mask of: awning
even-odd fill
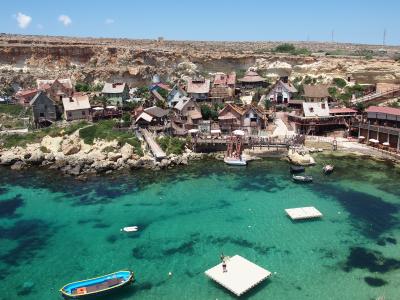
[[[243,136],[245,135],[244,131],[240,130],[234,130],[233,133],[234,135]]]
[[[187,133],[197,133],[200,131],[197,129],[191,129],[187,131],[189,132]]]
[[[100,107],[93,107],[92,110],[97,111],[101,111],[105,109],[101,107]]]
[[[116,106],[110,105],[111,106],[106,106],[106,109],[110,109],[115,110],[118,108]]]
[[[217,129],[213,129],[215,130],[211,130],[210,133],[213,134],[220,134],[221,132],[221,130]]]
[[[380,142],[379,141],[375,139],[369,139],[369,142],[376,144]]]
[[[390,145],[389,142],[384,142],[383,145],[385,146],[389,146]]]
[[[360,136],[357,138],[361,139],[365,139],[365,136]]]

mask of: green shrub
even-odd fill
[[[280,53],[289,53],[295,51],[296,49],[294,45],[289,43],[285,43],[280,45],[279,45],[276,47],[275,47],[274,51]]]
[[[132,132],[115,130],[114,128],[116,125],[116,121],[112,120],[104,120],[96,123],[90,126],[83,128],[79,131],[79,134],[86,144],[93,144],[95,139],[103,139],[108,141],[117,140],[119,145],[123,146],[126,142],[131,145],[135,148],[135,153],[139,155],[143,155],[140,142],[134,135]]]
[[[333,84],[340,88],[344,88],[347,84],[345,80],[341,78],[333,78]]]
[[[17,116],[21,113],[24,108],[22,105],[18,104],[0,104],[0,113],[9,114],[7,115],[13,116]]]
[[[41,146],[40,149],[41,152],[46,153],[50,153],[50,151],[47,147],[43,146]]]
[[[176,137],[165,136],[167,137],[163,137],[157,138],[157,141],[161,148],[168,154],[174,154],[178,155],[182,153],[185,147],[187,141],[185,139],[181,139]]]

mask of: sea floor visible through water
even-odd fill
[[[243,299],[375,299],[380,296],[390,299],[400,299],[400,172],[391,163],[378,162],[359,157],[343,158],[317,156],[317,165],[306,169],[306,173],[315,176],[312,184],[298,184],[291,181],[288,163],[277,159],[268,159],[250,162],[247,167],[231,167],[212,160],[193,162],[188,166],[162,171],[141,171],[94,177],[83,182],[46,170],[13,171],[0,168],[0,300],[25,299],[45,300],[62,299],[58,291],[64,284],[120,270],[134,270],[137,279],[133,285],[112,295],[95,299],[236,299],[234,295],[206,277],[204,271],[219,263],[221,253],[228,256],[238,254],[271,271],[273,276],[240,298]],[[321,220],[293,222],[285,215],[284,208],[314,206],[324,214]],[[322,165],[329,162],[336,166],[334,173],[328,176],[322,174]],[[121,227],[139,225],[139,232],[128,234],[120,231]]]

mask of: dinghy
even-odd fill
[[[128,232],[134,232],[138,231],[138,226],[132,226],[128,227],[125,227],[121,229],[121,231]]]
[[[325,174],[329,174],[333,172],[334,168],[334,166],[332,165],[326,165],[323,167],[323,171]]]
[[[311,182],[313,181],[313,177],[309,175],[293,175],[292,178],[294,181],[299,182],[303,182],[308,183],[306,182]]]
[[[224,162],[229,165],[238,166],[246,166],[247,164],[246,160],[242,159],[232,158],[226,158],[228,157],[224,158]]]
[[[134,276],[133,272],[129,271],[120,271],[94,278],[70,283],[66,285],[60,289],[62,296],[68,299],[80,299],[95,295],[104,294],[123,287],[128,285],[134,281]]]

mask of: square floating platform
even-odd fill
[[[295,208],[285,209],[285,211],[289,217],[293,220],[299,220],[306,219],[319,218],[323,216],[321,212],[319,211],[314,207],[302,207],[300,208]]]
[[[270,276],[271,272],[257,265],[238,255],[236,255],[226,260],[226,266],[227,272],[223,272],[222,263],[221,263],[210,269],[205,272],[207,276],[221,285],[236,295],[240,296]]]

